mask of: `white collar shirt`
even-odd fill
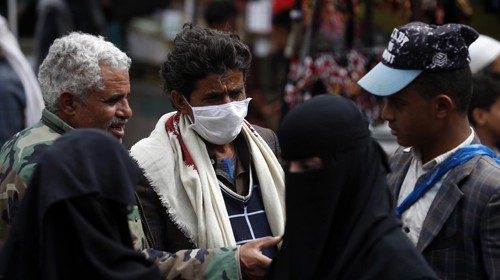
[[[398,205],[400,205],[404,200],[413,190],[419,178],[433,171],[434,167],[446,160],[451,154],[460,148],[471,144],[474,138],[474,132],[471,128],[471,133],[466,140],[451,150],[438,156],[426,163],[422,165],[420,154],[415,148],[409,148],[405,151],[411,151],[413,155],[411,163],[401,187],[398,199]],[[446,173],[439,181],[416,202],[403,213],[401,218],[403,225],[403,230],[416,246],[421,232],[422,226],[432,203],[437,193],[441,186],[444,179],[448,173]]]

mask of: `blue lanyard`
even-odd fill
[[[469,145],[459,149],[439,165],[435,167],[431,174],[421,181],[396,209],[396,214],[400,219],[402,214],[423,196],[424,196],[426,192],[432,188],[436,182],[440,180],[449,170],[468,161],[470,159],[476,156],[483,155],[493,158],[500,165],[500,158],[490,149],[483,145],[475,144],[473,145]]]

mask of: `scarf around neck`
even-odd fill
[[[135,144],[131,149],[131,153],[143,170],[153,189],[158,195],[169,216],[184,234],[199,248],[211,248],[236,245],[232,229],[216,175],[210,160],[205,143],[201,137],[193,130],[187,127],[190,123],[186,115],[176,112],[172,112],[161,117],[151,135]],[[249,123],[245,122],[241,131],[246,141],[252,156],[252,163],[259,181],[265,210],[273,235],[282,235],[284,231],[285,216],[284,195],[284,173],[277,159],[267,144]]]

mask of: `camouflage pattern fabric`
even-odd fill
[[[6,239],[13,220],[15,218],[19,203],[23,197],[32,174],[40,156],[43,152],[49,146],[63,133],[71,128],[55,115],[44,109],[41,121],[29,127],[15,135],[5,143],[0,152],[0,246],[2,246]]]
[[[128,221],[129,227],[131,234],[132,239],[133,247],[136,251],[141,251],[150,248],[147,241],[145,237],[146,236],[144,232],[138,206],[134,205],[131,211],[128,215]]]
[[[182,250],[172,254],[151,249],[144,250],[143,253],[149,260],[156,262],[160,270],[163,279],[189,280],[193,279],[200,280],[226,280],[241,279],[241,275],[239,263],[239,256],[238,247],[224,248]]]

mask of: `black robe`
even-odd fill
[[[278,135],[282,148],[283,158],[288,161],[304,159],[317,156],[321,158],[323,163],[322,168],[299,173],[286,173],[286,193],[287,219],[282,247],[272,266],[269,279],[437,279],[435,275],[421,255],[403,233],[397,220],[385,177],[388,169],[386,159],[379,145],[369,137],[368,123],[356,107],[349,101],[341,97],[329,96],[320,96],[295,108],[285,117]]]
[[[135,201],[134,192],[140,173],[136,164],[119,142],[105,132],[89,129],[79,129],[65,134],[53,143],[42,156],[34,172],[5,246],[0,253],[0,273],[4,279],[159,279],[160,275],[157,267],[132,249],[131,234],[129,230],[127,215]]]

